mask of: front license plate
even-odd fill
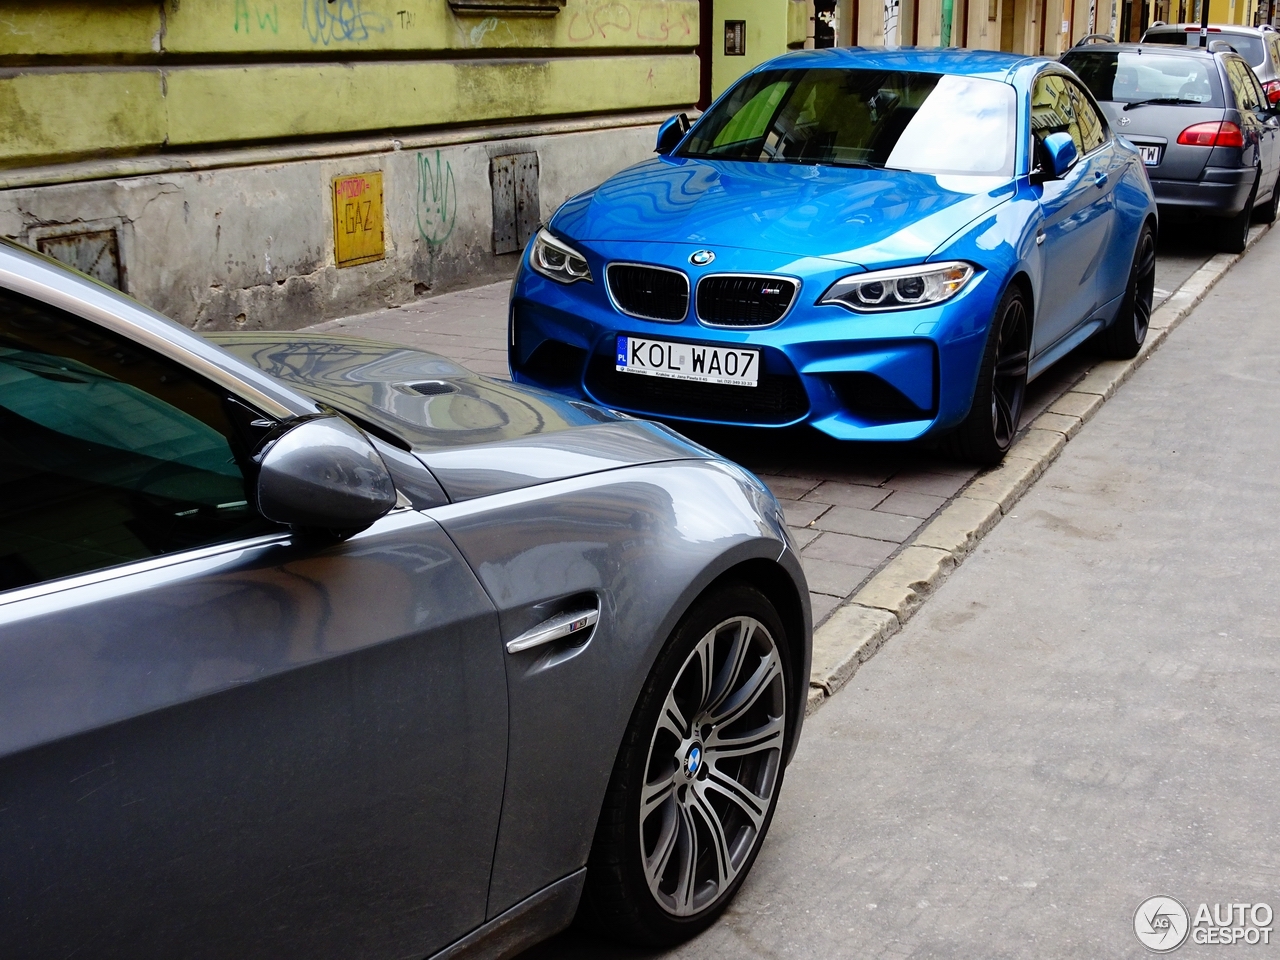
[[[656,340],[627,336],[617,336],[615,369],[619,372],[715,384],[755,387],[758,382],[759,351]]]
[[[1151,166],[1158,165],[1160,161],[1160,146],[1147,146],[1139,145],[1138,148],[1144,164]]]

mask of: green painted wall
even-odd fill
[[[199,145],[220,145],[401,130],[685,106],[698,99],[698,0],[568,0],[558,14],[548,17],[456,16],[443,0],[165,0],[164,5],[146,0],[0,0],[0,120],[7,134],[0,142],[0,166],[9,168]]]
[[[711,43],[712,53],[712,94],[717,97],[745,72],[761,63],[787,52],[797,33],[800,44],[804,42],[803,30],[807,25],[807,4],[788,0],[715,0]],[[725,56],[725,21],[742,20],[746,22],[746,38],[745,55]],[[803,13],[792,12],[798,6]]]

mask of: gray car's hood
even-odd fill
[[[635,464],[715,456],[662,425],[626,417],[535,388],[478,376],[441,356],[392,344],[339,336],[275,332],[210,334],[208,339],[308,395],[404,441],[435,476],[452,500],[459,500]]]

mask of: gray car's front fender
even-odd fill
[[[810,617],[806,586],[772,495],[744,470],[719,460],[683,460],[633,467],[536,486],[429,511],[450,535],[498,607],[504,644],[556,612],[591,601],[599,604],[600,621],[585,645],[553,644],[506,656],[510,718],[507,778],[487,914],[491,917],[586,863],[602,800],[625,728],[658,653],[689,606],[715,580],[741,564],[760,565],[793,589],[804,644],[796,687],[807,688]]]

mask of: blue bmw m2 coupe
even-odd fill
[[[657,156],[566,202],[526,248],[512,293],[509,354],[512,378],[636,414],[676,421],[774,427],[807,424],[837,439],[908,440],[945,431],[961,456],[979,463],[997,462],[1016,434],[1027,382],[1091,335],[1114,357],[1133,356],[1146,336],[1154,284],[1156,205],[1137,149],[1113,133],[1093,97],[1069,70],[1048,60],[982,51],[837,49],[798,52],[767,62],[746,75],[693,124],[675,116],[659,130]]]

